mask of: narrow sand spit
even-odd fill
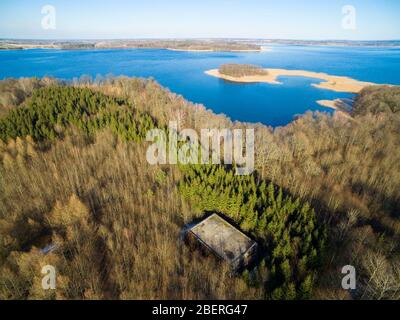
[[[261,49],[237,49],[235,50],[234,48],[233,50],[229,50],[229,52],[260,52],[264,50]]]
[[[375,83],[359,81],[348,77],[327,75],[329,74],[298,70],[272,69],[264,69],[269,73],[266,75],[235,77],[227,76],[220,73],[218,69],[214,69],[212,70],[206,71],[206,74],[226,80],[234,82],[249,83],[253,83],[262,82],[272,84],[281,84],[283,83],[278,81],[278,77],[283,76],[295,76],[319,79],[324,80],[320,83],[311,85],[317,88],[329,90],[337,92],[358,93],[365,87],[376,85]]]
[[[354,121],[354,119],[351,115],[352,106],[354,101],[353,99],[336,99],[334,100],[321,100],[317,101],[317,105],[318,104],[325,107],[334,109],[335,111],[335,116],[339,119],[349,119]]]
[[[321,100],[317,101],[317,105],[318,104],[325,107],[330,108],[337,110],[345,111],[346,112],[350,112],[352,108],[353,100],[351,99],[337,99],[333,100]]]
[[[211,49],[181,49],[171,48],[167,48],[165,49],[170,51],[185,52],[213,52],[213,50]]]
[[[272,52],[273,51],[272,47],[270,47],[262,46],[261,49],[262,52]]]
[[[185,49],[171,48],[167,48],[165,49],[170,51],[187,52],[221,52],[225,50],[213,49]],[[245,49],[241,50],[239,49],[235,50],[227,49],[224,51],[231,52],[259,52],[262,50],[250,49]]]

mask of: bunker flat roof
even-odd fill
[[[223,259],[231,263],[243,256],[251,248],[256,245],[256,242],[252,240],[240,231],[216,214],[209,217],[195,226],[190,230],[202,243]]]

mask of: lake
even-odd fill
[[[272,51],[231,53],[227,52],[184,52],[148,49],[100,50],[21,50],[13,51],[0,49],[0,78],[37,77],[50,76],[69,80],[84,75],[95,77],[99,75],[122,75],[140,77],[152,77],[164,86],[193,102],[203,104],[216,113],[224,113],[233,120],[248,122],[259,122],[276,127],[288,124],[298,115],[310,110],[315,111],[331,112],[333,110],[317,105],[316,100],[322,100],[352,97],[353,95],[314,88],[310,85],[321,81],[300,77],[284,77],[278,78],[284,85],[258,84],[244,84],[232,83],[205,75],[205,71],[216,68],[225,63],[237,63],[256,64],[268,68],[296,69],[327,73],[332,75],[347,76],[359,80],[400,85],[400,48],[376,48],[272,45]]]

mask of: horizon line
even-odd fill
[[[132,40],[253,40],[276,41],[331,41],[354,42],[381,42],[400,41],[400,37],[399,39],[347,39],[333,38],[335,39],[325,38],[312,39],[302,38],[274,38],[252,37],[144,37],[122,38],[114,37],[116,38],[39,38],[33,37],[29,38],[19,37],[0,37],[0,40],[25,40],[48,41],[112,41],[117,40],[121,41],[123,40],[127,41]]]

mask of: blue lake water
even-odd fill
[[[208,76],[204,72],[210,69],[216,68],[225,63],[249,63],[271,68],[296,69],[328,73],[333,75],[348,76],[358,80],[400,85],[400,48],[319,47],[274,45],[271,52],[251,53],[179,52],[164,50],[133,49],[129,50],[85,50],[81,51],[47,50],[0,51],[0,78],[36,77],[51,76],[64,79],[71,79],[85,75],[95,76],[100,75],[120,75],[155,78],[160,84],[196,103],[200,103],[217,113],[224,113],[232,119],[247,122],[260,122],[273,126],[285,125],[292,121],[296,115],[303,114],[308,110],[317,111],[332,112],[332,110],[317,105],[316,100],[352,97],[352,95],[314,88],[310,85],[321,81],[300,77],[280,77],[283,85],[257,84],[244,84],[232,83]]]

